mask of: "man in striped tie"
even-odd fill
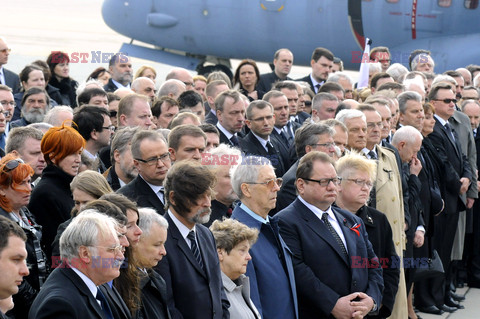
[[[167,284],[167,297],[168,305],[172,318],[210,318],[217,319],[229,317],[228,308],[229,304],[223,289],[218,257],[214,238],[210,231],[202,224],[209,221],[211,212],[211,199],[212,191],[215,181],[215,175],[207,166],[191,161],[181,161],[172,166],[168,173],[164,182],[166,206],[169,210],[165,215],[169,225],[167,240],[165,245],[167,253],[156,267],[157,272],[164,278]]]

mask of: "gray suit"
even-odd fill
[[[466,194],[462,194],[461,198],[464,203],[466,202],[466,198],[478,198],[477,180],[475,172],[477,160],[476,147],[469,119],[465,114],[459,111],[455,110],[454,115],[448,120],[458,138],[461,145],[462,153],[466,155],[469,163],[472,168],[472,182]],[[459,220],[454,242],[451,256],[452,260],[462,260],[465,235],[465,229],[469,219],[471,224],[473,216],[465,211],[461,211],[459,214]]]
[[[13,92],[11,93],[15,94],[19,92],[20,92],[21,87],[20,84],[19,76],[15,73],[5,68],[3,68],[3,70],[5,81],[5,85],[9,86],[12,90]]]

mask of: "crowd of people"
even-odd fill
[[[284,48],[274,53],[272,73],[260,74],[256,61],[244,59],[231,75],[220,71],[194,76],[188,70],[173,67],[160,84],[156,69],[146,65],[133,72],[131,58],[120,53],[113,56],[107,68],[97,67],[84,82],[69,77],[69,54],[57,51],[24,67],[18,75],[6,68],[11,51],[5,39],[0,38],[0,293],[0,318],[245,318],[249,319],[338,318],[421,318],[421,312],[436,314],[460,311],[464,297],[455,290],[465,285],[480,289],[480,213],[477,152],[480,142],[476,132],[480,122],[480,65],[471,65],[436,75],[434,57],[427,50],[415,50],[410,55],[409,68],[393,61],[387,46],[371,49],[369,87],[359,88],[343,69],[342,61],[326,48],[315,48],[311,58],[311,73],[296,81],[288,76],[294,63],[293,52]]]

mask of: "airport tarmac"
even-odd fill
[[[69,53],[90,54],[89,63],[70,63],[70,70],[71,77],[79,82],[83,82],[92,71],[99,66],[108,67],[108,63],[91,63],[92,51],[104,53],[116,53],[124,42],[129,43],[130,39],[119,34],[112,30],[104,23],[101,13],[102,0],[66,0],[59,2],[48,0],[1,0],[2,17],[0,21],[0,35],[6,38],[7,42],[12,49],[6,68],[18,73],[22,70],[24,66],[38,59],[46,60],[51,51],[61,51]],[[156,62],[133,58],[133,66],[134,72],[142,65],[152,65],[157,71],[157,85],[160,85],[172,66]],[[308,67],[294,66],[290,75],[293,79],[303,77],[312,70]],[[259,63],[260,73],[271,72],[268,63]],[[234,70],[240,61],[232,59],[232,66]],[[356,82],[357,72],[349,72]],[[136,40],[133,44],[142,44]],[[152,45],[143,44],[149,47]]]

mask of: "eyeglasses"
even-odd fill
[[[304,104],[305,102],[305,106],[311,106],[312,104],[312,102],[310,101],[305,101]]]
[[[0,51],[2,53],[8,53],[6,52],[10,53],[11,51],[11,49],[10,48],[6,48],[1,50]]]
[[[116,127],[113,125],[106,127],[102,127],[102,129],[107,129],[113,132],[115,131]]]
[[[372,129],[376,127],[377,125],[380,129],[383,128],[383,123],[381,122],[374,123],[370,122],[371,123],[367,123],[367,127],[368,129]]]
[[[432,99],[435,101],[441,101],[445,103],[446,104],[450,104],[451,102],[456,103],[457,103],[457,99]]]
[[[113,247],[105,246],[87,246],[90,247],[99,248],[103,248],[108,252],[116,254],[122,253],[123,255],[124,247],[120,244]]]
[[[157,157],[153,157],[145,160],[137,158],[135,160],[146,164],[149,166],[157,165],[158,161],[162,161],[165,164],[170,161],[170,153],[168,152],[166,153],[161,155]]]
[[[320,186],[325,187],[332,183],[335,185],[339,185],[342,179],[343,178],[337,177],[333,178],[326,178],[318,180],[311,179],[305,178],[301,178],[304,180],[318,183]]]
[[[283,182],[283,179],[281,178],[276,178],[263,182],[244,182],[247,184],[251,184],[266,185],[269,189],[273,189],[275,185],[279,187],[281,187]]]
[[[117,115],[117,111],[111,111],[109,112],[110,116],[111,117],[116,117]]]
[[[265,120],[269,121],[273,119],[273,115],[269,115],[269,116],[262,117],[254,119],[251,119],[251,121],[258,122],[260,123],[265,121]]]
[[[19,164],[24,164],[24,161],[22,159],[18,158],[18,159],[11,160],[6,163],[3,170],[4,172],[8,172],[13,170],[19,166]],[[6,167],[6,171],[5,169]]]
[[[194,87],[194,83],[190,82],[182,82],[187,86],[189,86]]]
[[[353,182],[359,186],[363,187],[366,186],[369,188],[373,187],[373,183],[370,181],[363,180],[359,179],[346,179],[349,181]]]
[[[13,107],[17,106],[16,105],[16,102],[14,101],[8,101],[2,100],[4,101],[0,101],[0,103],[2,106],[6,106],[9,105]]]
[[[333,142],[327,142],[329,143],[317,144],[319,143],[315,144],[310,144],[310,146],[318,146],[326,148],[330,148],[335,146],[337,145]]]

